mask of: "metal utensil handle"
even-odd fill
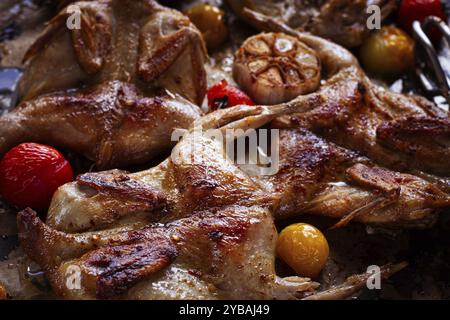
[[[439,60],[438,55],[431,41],[424,31],[433,26],[438,28],[443,34],[445,39],[450,46],[450,29],[444,21],[439,18],[434,16],[431,16],[426,18],[422,24],[418,21],[413,21],[413,30],[414,36],[418,42],[424,49],[430,61],[436,80],[439,92],[443,95],[450,106],[450,89],[446,74],[445,73]],[[427,76],[422,73],[420,76],[425,87],[429,87],[429,83],[431,83]]]

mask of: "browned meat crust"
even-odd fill
[[[206,75],[204,67],[206,50],[200,33],[181,12],[166,8],[151,0],[101,0],[79,2],[81,28],[71,30],[65,26],[70,13],[63,9],[50,23],[46,30],[29,50],[25,58],[27,65],[19,85],[22,101],[18,108],[0,118],[0,156],[16,144],[26,141],[42,142],[75,151],[96,162],[97,168],[106,169],[141,164],[173,147],[171,135],[175,128],[186,128],[202,114],[200,106],[206,93]]]

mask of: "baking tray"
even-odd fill
[[[365,291],[356,298],[363,299],[450,299],[450,212],[444,212],[434,228],[426,230],[402,230],[398,231],[373,229],[356,223],[342,229],[324,231],[330,243],[331,258],[322,275],[320,281],[324,288],[340,283],[348,275],[364,271],[367,266],[375,264],[381,265],[390,262],[408,261],[410,265],[384,283],[381,291]],[[15,226],[15,211],[0,200],[0,282],[9,282],[5,278],[9,277],[18,283],[18,287],[13,290],[19,291],[25,289],[29,293],[25,296],[17,295],[12,298],[53,298],[42,275],[29,260],[24,257],[19,246]],[[18,67],[0,71],[0,114],[16,103],[15,88],[21,71]],[[16,1],[24,7],[22,12],[33,12],[34,25],[42,25],[54,8],[45,1]],[[234,16],[229,15],[228,24],[232,30],[228,53],[233,51],[244,38],[256,31],[239,21]],[[20,38],[26,31],[27,25],[22,23],[23,15],[16,15],[17,22],[13,20],[6,24],[0,25],[0,42],[5,42]],[[412,72],[385,85],[399,92],[412,92],[423,94],[415,76]],[[333,222],[325,218],[305,217],[302,221],[312,223],[326,230]],[[450,76],[450,49],[444,46],[440,53],[440,58],[446,71]],[[87,164],[73,155],[68,155],[74,160],[77,171],[82,172],[89,168]],[[212,53],[212,59],[217,60],[223,59],[224,52]],[[203,1],[180,1],[184,7]],[[220,6],[222,0],[206,1]],[[174,1],[162,1],[167,5],[173,5]],[[287,267],[279,264],[278,269],[282,270]],[[428,96],[432,101],[437,97]],[[4,22],[0,13],[0,23]],[[442,101],[438,97],[436,103]]]

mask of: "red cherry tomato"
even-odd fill
[[[36,210],[46,210],[50,203],[53,195],[57,188],[64,184],[73,180],[73,172],[70,163],[55,149],[44,145],[33,143],[25,143],[17,146],[9,151],[0,162],[0,195],[7,201],[19,209],[30,207]]]
[[[208,103],[210,110],[214,110],[222,108],[232,107],[238,105],[254,105],[254,103],[250,97],[242,91],[236,87],[229,85],[226,80],[223,80],[218,83],[214,85],[209,89],[207,94],[208,98]]]
[[[447,19],[446,15],[443,9],[443,6],[440,0],[403,0],[400,6],[398,16],[398,22],[401,27],[407,32],[411,32],[413,22],[416,20],[423,22],[427,16],[436,16],[446,21]],[[430,30],[429,35],[433,42],[438,42],[441,36],[440,31],[434,28]]]

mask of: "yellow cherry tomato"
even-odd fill
[[[216,7],[206,4],[200,4],[193,7],[186,12],[186,14],[190,19],[195,26],[202,32],[204,39],[209,49],[215,49],[219,47],[227,38],[228,34],[228,30],[225,24],[225,16],[223,11]]]
[[[400,29],[392,26],[385,26],[380,30],[372,34],[363,44],[360,50],[360,56],[363,66],[369,71],[380,75],[393,76],[398,75],[404,72],[414,64],[414,43],[413,39]]]
[[[308,224],[300,223],[288,226],[280,233],[277,244],[277,253],[279,257],[291,267],[295,272],[301,276],[312,278],[316,278],[324,267],[327,261],[329,254],[329,248],[328,243],[324,235],[316,228]]]

